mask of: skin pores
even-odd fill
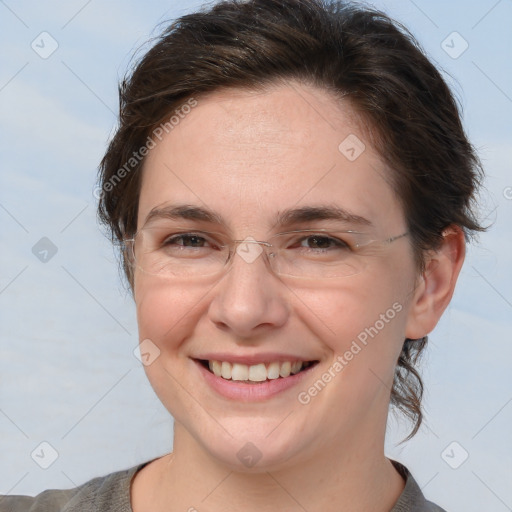
[[[182,449],[199,465],[221,465],[239,472],[279,471],[304,463],[337,466],[358,456],[370,464],[382,455],[386,418],[395,364],[407,332],[417,275],[408,236],[368,253],[364,272],[350,277],[319,281],[282,278],[270,273],[263,256],[250,263],[236,256],[222,278],[165,279],[135,271],[134,291],[141,340],[150,339],[160,350],[159,358],[145,368],[154,390],[175,419],[175,453]],[[407,231],[403,210],[387,179],[389,172],[354,121],[354,112],[321,90],[296,84],[274,86],[264,91],[224,90],[197,99],[199,104],[152,148],[145,162],[139,207],[138,228],[142,227],[150,210],[165,205],[193,205],[214,210],[224,221],[223,225],[184,220],[190,228],[220,231],[234,239],[266,240],[271,233],[277,213],[289,208],[337,205],[372,222],[371,230],[384,239]],[[194,359],[207,352],[238,355],[285,354],[304,360],[315,360],[319,363],[296,385],[265,400],[256,402],[233,400],[219,395],[205,380]],[[338,147],[352,133],[367,146],[353,162]],[[367,333],[367,344],[358,342],[360,349],[341,369],[335,364],[351,347]],[[332,379],[313,396],[308,390],[328,372]],[[321,220],[294,228],[330,228],[336,223]],[[260,460],[250,467],[243,459],[244,449]],[[299,401],[299,393],[310,398],[307,404]]]

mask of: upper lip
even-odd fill
[[[311,357],[306,357],[295,354],[269,353],[263,353],[247,355],[239,355],[231,353],[206,353],[193,358],[197,360],[220,361],[249,365],[253,365],[263,363],[265,364],[275,362],[284,362],[288,361],[292,362],[297,361],[301,361],[305,362],[318,360],[317,358]]]

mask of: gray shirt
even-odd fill
[[[34,497],[9,495],[0,497],[0,512],[132,512],[130,500],[130,486],[133,478],[137,472],[150,462],[149,461],[132,468],[93,479],[76,488],[65,490],[47,490]],[[425,499],[418,485],[406,467],[392,460],[396,468],[406,481],[405,487],[397,502],[390,512],[445,512],[443,509]]]

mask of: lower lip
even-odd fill
[[[288,377],[263,381],[260,383],[249,384],[239,381],[234,381],[225,379],[216,376],[208,370],[198,361],[194,360],[202,376],[213,390],[224,397],[229,399],[247,402],[256,402],[266,400],[295,386],[301,382],[309,371],[313,369],[316,364],[311,366],[296,374]]]

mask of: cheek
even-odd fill
[[[411,299],[411,291],[414,281],[414,269],[408,260],[403,262],[396,261],[386,267],[387,274],[381,271],[373,275],[368,275],[364,285],[353,291],[355,316],[359,320],[353,324],[343,346],[345,360],[352,359],[346,367],[346,377],[351,379],[356,388],[371,393],[378,389],[387,394],[391,389],[397,360],[401,351],[405,336],[407,317]]]
[[[342,294],[334,295],[325,301],[325,320],[330,319],[334,333],[323,339],[332,355],[332,359],[324,368],[324,372],[320,379],[334,382],[326,386],[326,395],[318,403],[318,407],[335,404],[335,408],[347,417],[347,422],[354,425],[359,424],[368,413],[372,414],[379,410],[387,410],[396,364],[404,338],[406,310],[400,299],[400,294],[391,292],[370,294],[354,289]],[[318,374],[309,385],[315,387]]]
[[[402,262],[402,266],[393,263],[374,271],[348,278],[341,286],[324,287],[322,291],[313,289],[303,292],[300,297],[303,304],[304,318],[309,317],[310,328],[316,332],[333,356],[333,363],[337,360],[343,367],[342,371],[338,364],[335,373],[343,373],[343,379],[350,379],[352,389],[356,386],[360,389],[372,381],[379,386],[379,380],[389,383],[405,337],[405,329],[413,279],[413,267],[407,268],[408,262]],[[372,371],[376,376],[371,376]]]
[[[390,334],[400,332],[405,321],[402,312],[406,309],[407,295],[407,284],[396,275],[396,279],[384,278],[374,279],[372,275],[361,275],[348,278],[343,284],[324,286],[320,289],[305,289],[294,291],[300,300],[298,307],[302,309],[304,318],[308,317],[315,325],[315,329],[323,340],[334,349],[345,349],[350,340],[359,338],[364,340],[364,332],[375,325],[379,333],[386,331]]]
[[[139,338],[150,350],[152,360],[144,365],[144,370],[151,385],[162,403],[176,419],[180,421],[188,414],[187,393],[183,393],[183,386],[186,385],[190,361],[180,353],[180,348],[192,334],[199,320],[201,299],[205,294],[203,286],[202,292],[195,290],[193,286],[172,286],[164,282],[156,282],[149,278],[140,278],[136,279],[134,296],[136,304]]]
[[[204,286],[201,290],[191,285],[174,285],[161,281],[157,281],[151,278],[139,278],[135,281],[135,299],[140,340],[149,339],[159,347],[160,351],[171,355],[197,322],[200,314],[200,307],[201,299],[205,295]]]

